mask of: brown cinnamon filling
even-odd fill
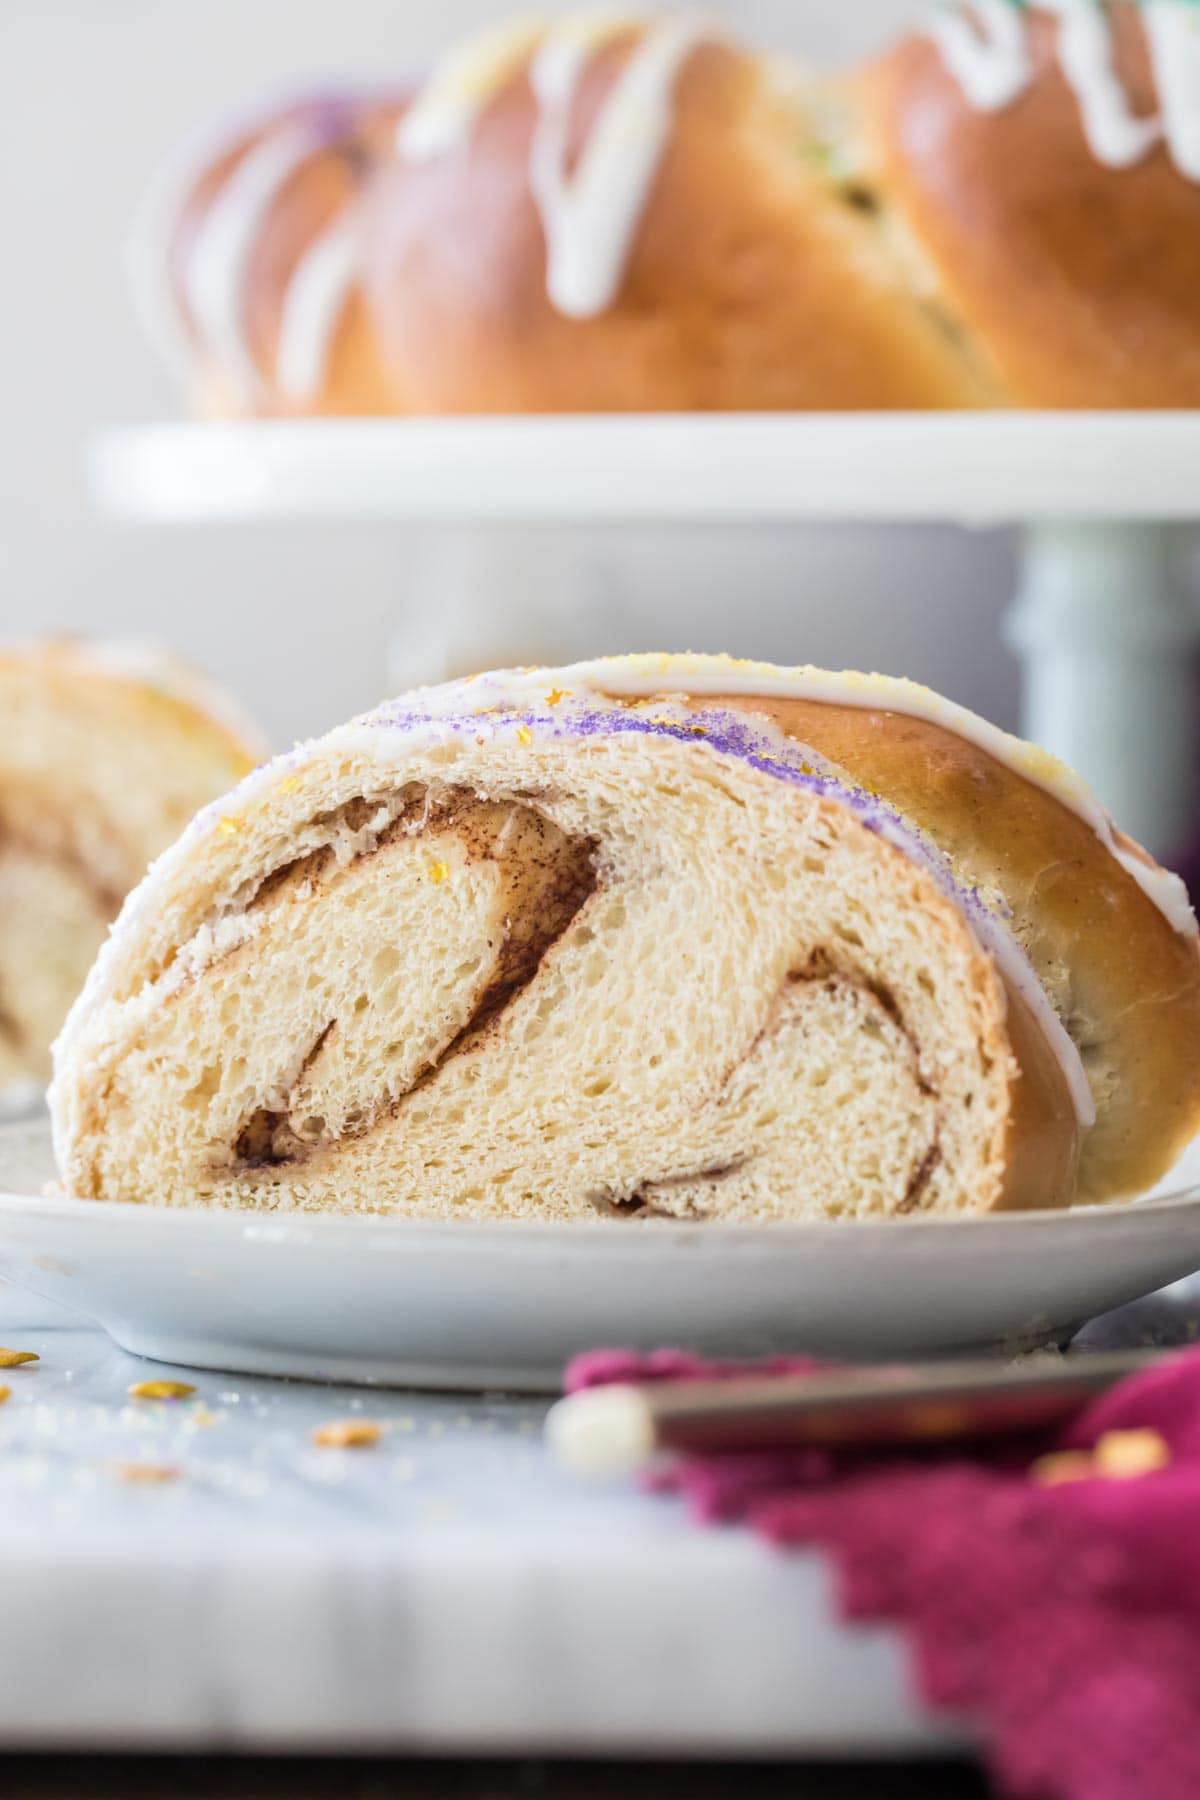
[[[747,1152],[695,1170],[639,1183],[629,1196],[609,1191],[590,1195],[590,1203],[599,1211],[611,1216],[703,1220],[712,1214],[693,1197],[684,1212],[663,1203],[667,1196],[703,1183],[716,1190],[728,1178],[749,1166],[756,1158]],[[802,968],[790,972],[780,993],[799,983],[821,982],[832,990],[849,985],[871,995],[900,1031],[909,1049],[919,1089],[927,1096],[935,1091],[921,1075],[918,1045],[905,1025],[899,1005],[890,990],[878,983],[837,971],[827,951],[817,947]],[[897,1214],[907,1214],[920,1209],[942,1154],[939,1139],[940,1123],[935,1119],[932,1139],[911,1173],[904,1195],[894,1209]],[[742,1068],[778,1024],[779,1009],[777,1001],[743,1055],[727,1069],[720,1090],[725,1092],[738,1069]],[[866,1020],[863,1028],[878,1028],[877,1022]]]
[[[239,1164],[244,1168],[283,1166],[300,1159],[307,1147],[306,1142],[291,1128],[290,1106],[284,1110],[258,1109],[249,1116],[235,1140],[234,1153]],[[330,1021],[318,1035],[300,1065],[291,1092],[295,1093],[303,1076],[311,1066],[335,1027],[335,1021]]]
[[[936,1137],[910,1179],[906,1193],[895,1209],[898,1214],[907,1214],[919,1209],[933,1173],[941,1159],[941,1149]]]
[[[451,1060],[477,1048],[488,1034],[501,1029],[505,1012],[537,978],[545,960],[598,889],[597,846],[592,839],[569,836],[542,814],[531,796],[487,802],[468,790],[449,788],[436,794],[421,788],[399,795],[399,811],[385,801],[355,801],[324,821],[332,831],[364,835],[355,865],[384,853],[400,839],[453,830],[470,860],[501,862],[518,853],[510,834],[519,830],[521,875],[515,886],[510,863],[508,909],[503,913],[502,934],[468,1016],[403,1088],[367,1097],[331,1129],[323,1118],[307,1116],[303,1093],[314,1065],[341,1027],[337,1017],[326,1019],[268,1106],[257,1107],[243,1120],[232,1141],[232,1163],[223,1161],[222,1175],[294,1170],[342,1141],[363,1136],[396,1111],[408,1097],[434,1081]],[[730,1154],[710,1160],[694,1171],[646,1178],[627,1189],[593,1194],[591,1203],[608,1215],[705,1218],[720,1210],[719,1187],[753,1162],[755,1152],[730,1145]],[[719,1082],[718,1099],[785,1017],[784,995],[798,984],[857,988],[874,1003],[863,1019],[863,1028],[879,1036],[883,1014],[907,1047],[921,1092],[932,1091],[920,1076],[920,1053],[890,989],[839,969],[831,952],[820,948],[788,975],[764,1016],[760,1030]],[[347,863],[327,842],[268,872],[242,903],[247,912],[270,906],[319,904],[321,890]],[[935,1120],[931,1140],[919,1149],[897,1212],[909,1213],[923,1206],[941,1154]]]
[[[26,1035],[19,1021],[0,997],[0,1038],[13,1052],[20,1053],[26,1049]]]
[[[404,1091],[384,1095],[364,1110],[352,1133],[298,1132],[292,1126],[292,1107],[305,1075],[339,1024],[328,1020],[299,1064],[281,1108],[257,1108],[241,1126],[233,1145],[237,1171],[293,1166],[348,1136],[360,1136],[394,1111],[408,1095],[430,1083],[451,1059],[473,1048],[535,977],[545,958],[599,887],[594,840],[568,836],[526,803],[519,810],[540,820],[528,869],[529,904],[504,920],[505,934],[497,950],[491,977],[466,1020],[418,1077]],[[449,789],[435,798],[423,789],[381,833],[357,862],[381,853],[403,836],[420,836],[425,830],[453,828],[464,841],[468,858],[494,860],[503,853],[504,819],[515,807],[486,803],[466,789]],[[253,893],[247,911],[279,898],[285,888],[311,884],[315,891],[336,865],[335,851],[325,846],[271,872]],[[355,802],[340,817],[351,830],[363,829],[375,810],[365,802]]]
[[[0,868],[11,857],[52,870],[79,891],[94,916],[95,941],[66,941],[61,927],[48,925],[55,941],[43,940],[43,947],[57,973],[61,999],[59,1015],[48,1023],[43,1003],[32,999],[23,979],[25,971],[14,964],[0,988],[0,1045],[40,1080],[48,1075],[49,1038],[61,1023],[74,986],[81,980],[105,925],[119,913],[125,890],[114,887],[89,862],[81,847],[71,842],[47,814],[47,829],[0,817]]]
[[[48,831],[44,833],[15,826],[9,821],[0,822],[0,858],[8,851],[56,866],[90,895],[100,916],[107,922],[115,918],[125,898],[125,889],[116,887],[93,867],[78,847],[66,841],[61,833]]]

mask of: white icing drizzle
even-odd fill
[[[249,264],[264,221],[286,183],[320,147],[320,139],[312,129],[294,124],[254,146],[238,163],[214,199],[201,226],[185,271],[184,289],[187,308],[203,346],[219,367],[233,378],[247,401],[261,394],[264,384],[245,332],[245,298]]]
[[[325,379],[334,335],[358,276],[362,257],[362,223],[360,209],[351,205],[331,227],[311,245],[293,271],[284,294],[276,358],[276,383],[283,396],[299,406],[314,401]]]
[[[1182,3],[1178,0],[1148,0],[1143,15],[1156,73],[1164,134],[1177,169],[1191,180],[1200,181],[1200,10],[1195,3]]]
[[[1009,927],[984,907],[965,915],[969,928],[996,964],[1007,986],[1024,1002],[1063,1076],[1078,1123],[1084,1131],[1096,1123],[1095,1103],[1080,1053],[1054,1009],[1032,964]],[[880,833],[903,853],[912,855],[908,837],[900,831],[892,832],[885,823]]]
[[[1061,68],[1078,101],[1085,136],[1094,157],[1107,167],[1122,168],[1138,163],[1163,140],[1178,170],[1190,179],[1200,181],[1200,21],[1195,0],[1146,0],[1142,12],[1161,109],[1160,117],[1140,117],[1134,112],[1114,60],[1113,32],[1104,0],[1008,0],[974,0],[970,16],[957,4],[936,14],[928,29],[971,104],[983,110],[998,110],[1018,99],[1034,79],[1023,13],[1038,8],[1058,18],[1057,53]]]
[[[479,113],[532,55],[528,74],[538,106],[530,150],[529,183],[542,220],[547,252],[547,293],[557,309],[568,317],[587,318],[604,311],[614,301],[671,126],[671,96],[678,72],[694,48],[717,31],[712,22],[683,14],[649,24],[625,11],[599,11],[556,23],[527,19],[476,39],[446,58],[408,110],[397,131],[397,151],[409,161],[425,161],[457,151],[467,143]],[[631,30],[642,34],[602,105],[573,171],[567,172],[567,147],[574,100],[592,55],[604,44]]]
[[[1030,68],[1023,20],[1012,0],[977,0],[974,21],[957,8],[946,7],[934,16],[929,29],[946,62],[973,105],[982,110],[999,110],[1018,98],[1030,80]]]
[[[195,132],[160,167],[139,207],[126,247],[126,270],[134,305],[150,341],[175,376],[186,380],[195,362],[193,335],[181,313],[172,272],[172,252],[180,221],[202,177],[214,162],[226,155],[239,134],[259,133],[270,124],[270,113],[258,108],[232,124],[227,120],[220,125]]]
[[[696,693],[731,692],[792,697],[894,711],[944,726],[1047,792],[1084,820],[1178,933],[1195,937],[1200,929],[1181,877],[1121,848],[1115,840],[1112,820],[1081,776],[1051,754],[1012,735],[931,690],[906,679],[854,672],[831,672],[810,668],[781,670],[771,665],[710,656],[650,656],[601,660],[579,667],[581,680],[591,675],[611,693],[649,694],[665,688]]]
[[[603,103],[574,171],[567,173],[567,146],[574,99],[594,46],[587,36],[564,29],[549,35],[534,57],[529,76],[539,105],[530,158],[530,184],[543,224],[547,250],[547,292],[553,305],[567,317],[588,318],[607,310],[617,295],[630,249],[672,125],[671,91],[682,64],[711,29],[705,22],[685,17],[665,20],[645,32]]]
[[[252,257],[265,221],[287,182],[330,142],[327,133],[303,121],[270,131],[240,159],[214,198],[202,222],[182,276],[185,311],[204,353],[234,382],[241,400],[252,405],[268,388],[246,330],[246,297]],[[362,251],[360,207],[351,200],[341,214],[306,250],[290,273],[283,290],[274,375],[281,393],[296,405],[310,404],[321,390],[337,325],[358,277]],[[169,238],[161,251],[165,272],[169,255]]]
[[[468,144],[477,116],[527,60],[549,27],[546,18],[539,16],[525,15],[476,35],[444,56],[419,94],[408,107],[396,130],[396,148],[400,155],[412,162],[431,160],[462,148]]]
[[[1094,156],[1108,167],[1127,167],[1141,160],[1162,136],[1162,123],[1156,118],[1138,118],[1133,112],[1113,60],[1113,45],[1109,24],[1099,0],[1037,0],[1042,7],[1059,18],[1058,56],[1063,72],[1079,102],[1084,131]]]
[[[597,659],[549,672],[536,669],[498,672],[465,687],[470,695],[500,688],[506,704],[511,696],[533,701],[544,691],[549,673],[558,686],[588,685],[601,694],[643,697],[672,692],[696,695],[727,693],[795,698],[896,712],[937,724],[970,742],[1021,777],[1042,788],[1084,821],[1178,933],[1192,938],[1200,931],[1182,878],[1122,848],[1115,840],[1112,820],[1082,777],[1053,755],[1005,731],[928,688],[907,679],[852,671],[833,672],[805,666],[788,668],[721,655],[688,654],[640,654]],[[464,684],[456,682],[418,691],[423,705],[450,712],[462,701]]]

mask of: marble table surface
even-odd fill
[[[499,1395],[438,1395],[334,1387],[169,1368],[127,1356],[86,1320],[0,1283],[0,1345],[36,1352],[40,1361],[2,1373],[11,1396],[0,1408],[0,1602],[9,1654],[0,1693],[0,1748],[318,1749],[505,1754],[875,1755],[926,1750],[954,1740],[921,1715],[909,1696],[901,1646],[887,1634],[835,1626],[827,1571],[813,1559],[770,1552],[741,1532],[696,1530],[672,1501],[641,1494],[631,1482],[585,1483],[554,1468],[541,1447],[545,1402]],[[1084,1335],[1094,1344],[1194,1338],[1200,1305],[1191,1286],[1122,1312]],[[368,1450],[317,1448],[313,1429],[340,1419],[377,1422],[383,1434]],[[194,1382],[192,1398],[169,1402],[130,1399],[130,1385],[162,1375]]]
[[[564,1752],[806,1755],[922,1749],[941,1740],[908,1700],[900,1646],[882,1633],[840,1631],[832,1624],[826,1571],[812,1559],[773,1554],[739,1531],[706,1532],[629,1482],[587,1483],[555,1469],[541,1447],[544,1400],[366,1390],[175,1369],[124,1354],[91,1323],[0,1282],[0,1346],[36,1352],[40,1361],[0,1374],[11,1396],[0,1408],[0,1592],[6,1644],[19,1646],[0,1684],[0,1748],[355,1749],[519,1754]],[[383,1435],[369,1450],[316,1448],[313,1429],[339,1419],[376,1421]],[[160,1376],[193,1381],[196,1395],[171,1403],[130,1399],[131,1384]]]

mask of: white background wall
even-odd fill
[[[231,684],[279,742],[320,728],[380,697],[391,627],[405,608],[421,534],[384,528],[113,528],[90,519],[82,484],[82,450],[89,433],[110,422],[174,416],[179,400],[136,331],[122,286],[122,235],[158,156],[193,125],[279,84],[360,74],[377,81],[421,63],[457,32],[510,9],[509,0],[192,0],[6,0],[0,20],[0,640],[60,629],[160,635]],[[553,561],[576,550],[602,562],[610,589],[625,595],[626,617],[609,647],[695,647],[885,669],[921,677],[1007,723],[1015,716],[1017,672],[996,631],[1012,576],[1010,544],[1002,535],[863,529],[542,534],[533,547]],[[730,0],[721,11],[749,36],[833,62],[867,47],[914,13],[913,0]]]

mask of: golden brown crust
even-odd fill
[[[874,227],[806,158],[797,112],[770,93],[759,61],[726,46],[706,43],[693,53],[675,85],[673,130],[638,230],[619,297],[601,316],[580,321],[561,316],[547,299],[545,242],[526,174],[536,106],[525,74],[507,84],[477,122],[468,150],[423,164],[391,163],[374,186],[369,227],[368,290],[397,395],[416,412],[783,409],[978,405],[985,391],[942,320],[907,287],[873,245]],[[572,122],[576,155],[633,41],[597,53],[582,84]]]
[[[4,927],[0,956],[0,1084],[18,1076],[47,1078],[50,1042],[126,894],[144,874],[147,864],[181,829],[198,806],[214,798],[253,766],[258,748],[223,716],[224,702],[172,659],[61,640],[0,654],[0,713],[6,722],[0,750],[0,911]]]
[[[1091,1200],[1139,1192],[1159,1179],[1200,1126],[1200,940],[1179,934],[1083,819],[1049,792],[942,725],[889,711],[796,699],[729,694],[703,697],[703,706],[726,705],[767,717],[789,736],[810,746],[895,803],[945,851],[964,880],[1008,903],[1015,931],[1084,1061],[1097,1105],[1097,1123],[1084,1138],[1077,1198]],[[1048,1093],[1029,1114],[1051,1130],[1062,1105]],[[1030,1083],[1045,1087],[1045,1069],[1039,1074],[1013,1037]]]
[[[1100,164],[1085,140],[1079,107],[1055,55],[1059,23],[1031,8],[1026,19],[1036,76],[1025,93],[1001,111],[983,111],[970,104],[930,38],[912,35],[865,70],[857,85],[885,192],[936,266],[949,304],[990,353],[1015,404],[1052,407],[1195,407],[1200,401],[1200,187],[1178,173],[1161,145],[1134,167],[1115,170]],[[1152,114],[1157,103],[1143,28],[1132,5],[1111,7],[1118,69],[1136,113]]]
[[[485,107],[465,151],[413,164],[396,157],[393,139],[404,103],[366,105],[341,138],[302,162],[268,208],[246,271],[246,341],[265,383],[257,397],[240,391],[230,371],[205,360],[187,306],[184,270],[214,201],[244,156],[296,120],[289,109],[246,132],[201,173],[172,235],[170,257],[175,298],[199,354],[202,409],[214,413],[429,413],[951,407],[985,405],[993,394],[943,316],[887,252],[874,222],[814,160],[796,104],[773,91],[760,60],[725,46],[704,43],[692,54],[676,83],[672,131],[614,304],[596,317],[577,321],[558,313],[546,294],[546,241],[527,178],[536,104],[523,70]],[[290,402],[273,380],[284,296],[301,256],[360,192],[365,206],[363,292],[353,292],[338,324],[323,385],[311,403]],[[575,156],[637,36],[633,35],[597,52],[582,83],[571,122]]]
[[[536,104],[523,68],[497,89],[463,147],[416,163],[396,154],[395,134],[406,100],[340,102],[345,122],[286,182],[268,209],[246,271],[245,338],[265,380],[259,394],[241,392],[232,370],[201,361],[198,382],[206,411],[331,414],[994,407],[1187,407],[1200,405],[1200,184],[1179,174],[1161,145],[1129,169],[1106,168],[1086,144],[1079,105],[1058,64],[1057,21],[1032,7],[1025,14],[1035,76],[1015,102],[994,112],[973,106],[930,37],[914,34],[841,85],[785,93],[767,61],[715,40],[695,49],[675,81],[672,127],[615,302],[595,318],[568,319],[547,298],[545,234],[528,183]],[[360,200],[364,208],[363,271],[334,331],[325,377],[313,397],[287,397],[273,378],[284,298],[298,262],[326,228]],[[201,223],[230,174],[253,147],[305,116],[305,106],[286,108],[244,133],[202,172],[172,234],[170,258],[177,303],[187,321],[184,269]],[[1137,7],[1112,6],[1118,75],[1139,113],[1153,112],[1158,99]],[[574,101],[571,153],[576,155],[639,33],[635,31],[596,50]],[[862,176],[833,172],[846,154]]]
[[[244,321],[247,346],[264,383],[259,396],[242,393],[229,370],[206,359],[188,303],[184,271],[211,206],[234,171],[250,152],[296,119],[297,109],[285,110],[242,134],[202,171],[184,207],[170,243],[170,270],[176,303],[197,347],[199,410],[219,416],[249,412],[289,415],[362,416],[396,411],[360,289],[351,291],[334,329],[319,391],[308,400],[295,400],[282,393],[273,379],[287,285],[305,253],[358,199],[373,158],[380,153],[385,136],[381,122],[394,119],[395,108],[366,104],[347,120],[346,131],[300,164],[267,210],[246,271]]]
[[[1081,1129],[1063,1071],[1025,1001],[1005,982],[1006,1011],[1005,1032],[1018,1068],[1003,1155],[1003,1185],[994,1210],[1032,1210],[1069,1205],[1078,1195]]]

